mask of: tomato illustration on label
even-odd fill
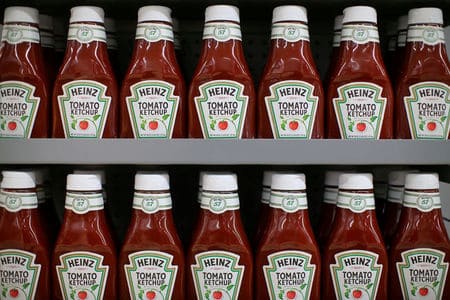
[[[149,80],[136,83],[130,87],[131,96],[126,98],[129,117],[132,125],[133,133],[135,138],[171,138],[173,131],[176,119],[180,97],[174,95],[175,86],[171,83],[154,80]]]
[[[58,103],[66,139],[67,138],[101,138],[103,133],[111,102],[111,97],[106,96],[107,86],[99,82],[87,80],[76,80],[67,83],[62,86],[63,94],[58,96]]]
[[[35,87],[25,82],[15,81],[5,81],[0,83],[0,138],[30,138],[33,128],[40,102],[40,98],[35,96]]]
[[[386,105],[386,98],[381,97],[383,88],[375,84],[366,82],[355,82],[340,86],[337,90],[339,97],[333,99],[334,108],[340,132],[342,138],[347,139],[359,138],[368,139],[379,139],[383,122]]]
[[[450,104],[450,90],[447,84],[439,82],[420,82],[409,87],[410,96],[404,97],[404,103],[407,115],[411,136],[414,139],[447,139],[449,134]]]
[[[318,97],[313,95],[314,91],[314,86],[304,81],[282,81],[270,86],[270,96],[265,97],[265,101],[269,119],[271,124],[272,131],[274,138],[294,138],[307,139],[311,138],[316,116]]]
[[[195,97],[196,108],[204,138],[241,138],[246,117],[248,102],[248,96],[243,95],[244,89],[244,85],[235,81],[225,80],[217,80],[202,84],[199,88],[201,96]]]

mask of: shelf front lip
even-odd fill
[[[188,165],[261,165],[269,164],[274,165],[364,165],[368,164],[387,165],[450,165],[450,142],[446,141],[379,140],[375,141],[325,140],[272,140],[266,139],[232,140],[213,140],[191,139],[156,140],[113,139],[91,140],[38,139],[28,140],[0,140],[0,164],[108,164],[171,165],[175,164]]]

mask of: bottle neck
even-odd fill
[[[135,40],[134,59],[141,58],[156,57],[168,61],[172,61],[175,59],[174,38],[173,30],[171,25],[167,23],[153,22],[144,22],[137,25]]]
[[[236,60],[244,62],[245,60],[241,41],[242,37],[239,23],[221,21],[205,22],[203,34],[203,44],[201,58],[202,61],[220,58],[232,58]]]
[[[133,206],[132,219],[131,223],[147,228],[151,228],[155,227],[155,224],[166,227],[168,223],[173,224],[172,207],[172,203],[171,196],[169,191],[159,192],[135,191],[133,199]]]
[[[422,59],[426,57],[431,57],[440,59],[443,61],[447,62],[447,54],[446,50],[445,41],[444,31],[442,26],[434,24],[427,24],[423,25],[411,25],[408,27],[406,43],[406,51],[408,59]]]
[[[300,22],[280,22],[272,24],[271,37],[272,51],[280,52],[297,50],[299,53],[306,52],[311,53],[310,49],[309,30],[307,24]]]
[[[4,212],[11,213],[16,213],[21,211],[25,211],[36,210],[38,207],[38,197],[36,192],[36,188],[29,189],[0,189],[0,207],[2,207]]]
[[[93,56],[100,61],[109,61],[107,50],[106,37],[106,33],[103,24],[95,23],[71,23],[68,32],[67,45],[65,55],[65,59],[66,61],[73,57],[77,57],[77,62],[84,57],[88,58],[90,61]]]
[[[373,190],[339,190],[337,201],[336,218],[333,226],[339,228],[345,224],[355,225],[355,221],[361,221],[367,225],[372,226],[376,221],[375,200]]]
[[[65,204],[64,223],[67,224],[73,222],[78,222],[82,221],[87,222],[105,222],[104,205],[103,194],[101,190],[99,191],[91,191],[87,192],[77,191],[67,191],[66,195]]]
[[[9,23],[4,25],[2,32],[2,38],[1,42],[2,46],[2,57],[6,60],[11,57],[22,62],[28,62],[33,66],[38,61],[42,59],[39,30],[36,24],[22,23]]]
[[[242,226],[240,218],[240,214],[239,210],[240,206],[239,201],[239,197],[237,192],[217,192],[203,191],[201,197],[200,204],[201,208],[200,213],[200,217],[201,223],[205,223],[212,222],[219,225],[223,225],[227,224],[233,228],[235,228],[238,226]]]
[[[368,63],[372,62],[378,64],[382,63],[382,58],[379,40],[378,28],[375,24],[367,23],[356,24],[357,23],[344,24],[341,32],[340,51],[340,61],[350,59],[353,61],[360,59],[364,59],[364,63]],[[367,57],[373,57],[373,60],[367,60]]]

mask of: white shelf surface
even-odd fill
[[[450,141],[379,140],[375,141],[323,140],[310,140],[306,141],[292,140],[265,140],[261,139],[243,140],[205,140],[197,139],[151,140],[115,139],[93,140],[35,139],[29,140],[0,140],[0,164],[113,164],[160,165],[180,164],[185,165],[316,165],[365,165],[369,164],[382,165],[450,165]]]

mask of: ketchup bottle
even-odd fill
[[[339,58],[340,46],[341,37],[342,25],[343,15],[337,15],[334,20],[334,30],[332,46],[332,50],[329,64],[326,76],[325,77],[323,84],[324,89],[329,87],[328,86],[330,82],[331,76],[331,75],[335,73],[336,64],[337,64]]]
[[[256,294],[255,299],[261,300],[270,299],[303,299],[320,300],[320,274],[321,266],[319,248],[316,242],[309,219],[305,179],[304,174],[282,173],[272,175],[268,227],[256,251],[255,264],[255,288]]]
[[[67,45],[64,60],[55,81],[53,92],[53,119],[52,136],[58,138],[113,138],[117,136],[118,115],[117,106],[118,89],[112,68],[108,57],[106,41],[106,35],[104,25],[104,13],[102,8],[90,6],[79,6],[71,9],[71,14]]]
[[[2,53],[0,61],[0,107],[0,138],[47,138],[49,131],[49,106],[48,102],[49,90],[46,71],[44,66],[38,26],[39,20],[38,9],[27,7],[15,6],[6,8],[4,14],[4,24],[2,34]]]
[[[388,264],[388,259],[376,218],[372,178],[372,174],[344,174],[339,177],[339,188],[335,220],[323,256],[323,280],[322,299],[363,299],[386,300],[388,296],[387,284]]]
[[[269,209],[270,191],[271,187],[272,175],[275,173],[271,171],[264,171],[263,176],[263,184],[261,198],[261,203],[256,232],[254,239],[254,246],[258,246],[261,239],[264,236],[267,229],[267,225],[269,212],[270,207]]]
[[[39,27],[41,39],[41,44],[43,56],[47,72],[47,77],[50,84],[52,86],[59,66],[56,64],[55,57],[55,42],[53,32],[53,19],[51,16],[43,14],[39,14]]]
[[[116,78],[120,85],[121,74],[120,73],[120,63],[119,58],[118,43],[116,33],[116,23],[114,19],[105,17],[105,27],[107,43],[107,49],[109,58]]]
[[[450,117],[450,92],[449,88],[450,80],[450,67],[446,51],[443,24],[443,18],[442,11],[437,8],[421,8],[410,10],[408,16],[408,34],[404,66],[398,84],[396,101],[396,138],[411,139],[448,139],[450,125],[449,121]]]
[[[450,299],[450,282],[448,277],[450,258],[450,243],[442,216],[439,192],[439,180],[437,174],[415,173],[406,175],[405,184],[405,190],[400,222],[391,246],[390,257],[390,299],[428,299]]]
[[[393,137],[393,110],[394,100],[391,85],[382,59],[377,26],[377,14],[374,8],[366,6],[355,6],[344,9],[343,25],[341,37],[340,55],[334,72],[331,76],[328,92],[328,109],[327,113],[328,127],[328,138],[357,139],[388,139]]]
[[[121,93],[121,137],[133,138],[180,138],[185,137],[186,124],[184,103],[185,93],[185,84],[176,58],[173,41],[173,34],[171,14],[171,9],[163,6],[146,6],[139,9],[134,52],[123,83]]]
[[[234,138],[253,138],[255,134],[255,92],[252,79],[242,49],[239,11],[238,7],[227,5],[214,5],[206,8],[202,52],[190,86],[188,99],[189,103],[188,122],[189,137],[194,138],[216,139],[221,138],[227,139]]]
[[[0,204],[4,207],[0,212],[0,262],[1,284],[1,299],[51,299],[50,262],[50,245],[38,212],[38,202],[33,174],[26,172],[2,171],[3,179],[0,192]]]
[[[208,173],[203,176],[203,188],[201,204],[200,220],[195,230],[187,256],[187,293],[184,298],[188,300],[203,299],[252,299],[253,289],[252,281],[253,271],[253,262],[251,250],[240,218],[237,179],[236,174],[226,173]]]
[[[339,176],[344,172],[334,171],[327,171],[325,174],[325,182],[324,189],[323,200],[320,211],[321,211],[319,228],[317,235],[317,240],[321,248],[324,247],[329,237],[329,235],[333,227],[333,223],[335,218],[336,211],[336,207],[338,192]]]
[[[397,41],[395,53],[395,57],[392,69],[393,69],[393,73],[391,79],[394,90],[395,93],[398,81],[401,75],[401,71],[405,68],[403,68],[403,64],[405,60],[405,51],[407,35],[408,21],[408,15],[403,15],[398,18],[398,26]]]
[[[382,231],[385,243],[387,248],[389,248],[392,239],[396,231],[400,217],[402,206],[403,197],[405,181],[405,178],[408,173],[415,172],[413,171],[407,170],[405,171],[393,171],[389,173],[389,177],[388,194],[385,209],[383,216],[384,221],[382,227]]]
[[[169,299],[178,300],[185,299],[184,276],[184,258],[182,245],[177,233],[172,214],[172,202],[170,193],[169,178],[168,173],[137,173],[135,179],[135,190],[133,202],[133,210],[131,222],[119,257],[119,284],[121,300],[134,299]]]
[[[108,228],[103,208],[103,198],[100,178],[96,175],[70,174],[67,178],[67,188],[64,218],[53,253],[53,281],[55,285],[52,299],[117,299],[116,292],[116,249]]]
[[[306,8],[299,6],[288,5],[276,7],[273,12],[270,54],[259,86],[258,97],[258,138],[288,138],[307,139],[323,137],[323,126],[324,94],[319,74],[315,65],[310,47],[307,14]]]

